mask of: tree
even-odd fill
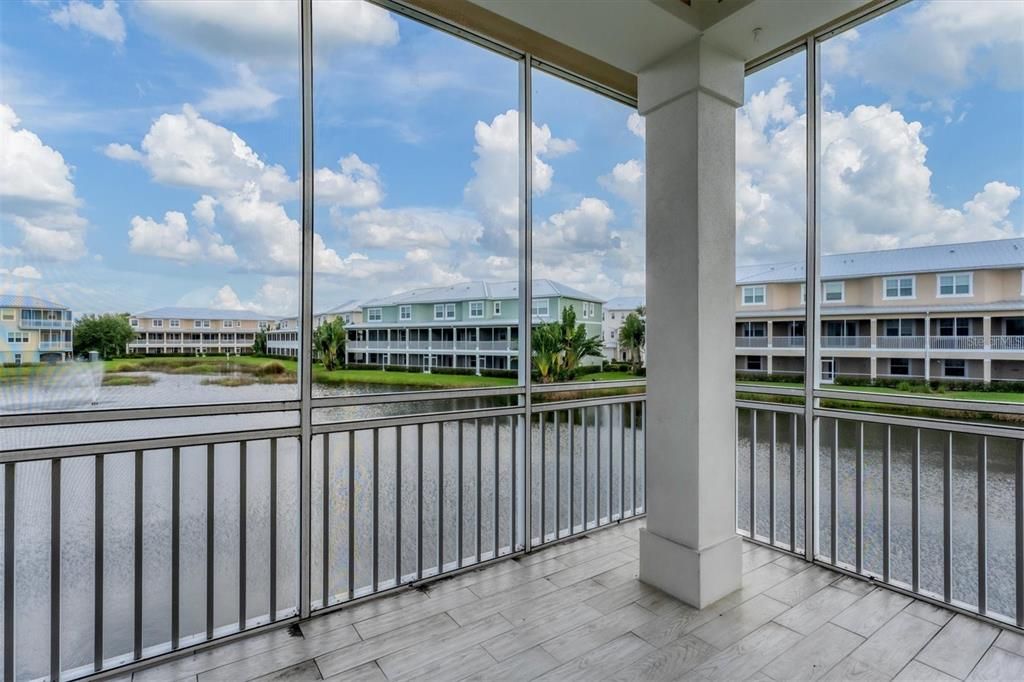
[[[134,331],[129,322],[129,314],[123,314],[83,315],[76,323],[73,335],[73,347],[76,354],[86,353],[97,350],[103,359],[110,359],[124,354],[126,346],[134,338]]]
[[[252,349],[252,353],[259,355],[267,354],[268,345],[267,342],[267,335],[264,330],[260,330],[255,334]]]
[[[619,331],[619,340],[623,347],[629,350],[632,370],[635,374],[639,370],[641,363],[641,354],[646,341],[646,324],[644,318],[636,312],[630,312]]]
[[[572,378],[581,361],[587,357],[600,357],[602,348],[600,336],[588,336],[584,324],[576,325],[576,317],[573,306],[563,309],[560,321],[543,324],[534,328],[532,339],[533,363],[541,382],[564,381]]]
[[[331,371],[342,363],[345,355],[346,335],[343,323],[339,317],[331,321],[323,323],[313,333],[313,346],[314,352],[318,353],[325,370]]]

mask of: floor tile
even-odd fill
[[[894,682],[953,682],[958,679],[928,666],[915,660],[904,667],[902,671],[894,678]]]
[[[559,682],[577,680],[582,682],[602,678],[610,671],[623,667],[656,650],[652,646],[632,633],[627,633],[552,670],[540,678],[546,682]]]
[[[767,623],[787,609],[786,605],[764,595],[759,595],[694,630],[693,634],[719,649],[724,649]]]
[[[855,602],[859,598],[855,594],[829,586],[819,591],[780,615],[776,616],[774,620],[780,624],[808,636]]]
[[[254,679],[260,682],[304,682],[308,680],[319,680],[323,679],[318,668],[314,660],[310,659],[303,662],[282,670],[258,677]]]
[[[786,651],[801,639],[800,635],[775,623],[768,623],[740,640],[726,649],[714,655],[682,678],[698,680],[742,680],[754,674],[768,663]]]
[[[868,664],[877,670],[894,677],[908,662],[914,658],[939,630],[937,625],[905,613],[899,613],[868,638],[850,657]]]
[[[967,676],[999,635],[1000,631],[996,627],[962,615],[955,615],[917,656],[918,660],[927,665],[955,677],[962,679]]]
[[[625,682],[640,680],[647,682],[654,682],[676,680],[710,658],[717,650],[702,640],[692,636],[683,636],[657,649],[611,675],[609,679]]]
[[[997,647],[992,647],[983,657],[967,679],[972,680],[984,680],[1017,681],[1024,680],[1024,658]]]
[[[821,678],[834,666],[865,641],[862,637],[834,625],[827,623],[802,639],[763,668],[764,673],[776,680],[816,680]]]
[[[910,598],[888,590],[877,589],[859,600],[832,619],[834,623],[864,637],[868,637],[881,627],[910,603]]]

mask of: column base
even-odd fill
[[[642,528],[639,537],[640,561],[639,577],[641,581],[665,592],[691,606],[702,609],[741,587],[742,569],[742,539],[737,535],[702,550],[695,550],[654,534]]]

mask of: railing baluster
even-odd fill
[[[944,599],[948,604],[952,599],[952,462],[952,441],[953,435],[950,431],[947,435],[944,452],[943,471],[943,494],[944,498],[943,513],[943,568],[944,582],[943,591]]]
[[[331,488],[330,479],[330,434],[324,433],[322,437],[322,549],[322,607],[326,608],[330,603],[330,492]]]
[[[100,454],[95,457],[94,464],[94,525],[95,545],[94,568],[94,649],[93,655],[94,671],[99,672],[103,667],[103,639],[104,615],[103,611],[104,597],[103,587],[104,581],[104,478],[105,471],[104,455]],[[13,567],[13,563],[7,562],[6,566]],[[13,679],[11,676],[4,679]]]
[[[438,439],[437,450],[438,464],[437,487],[437,508],[438,512],[437,531],[437,573],[441,574],[444,570],[444,517],[445,495],[444,466],[444,421],[437,423],[438,429]]]
[[[348,599],[355,599],[355,547],[356,543],[355,530],[356,498],[356,483],[357,475],[355,461],[356,439],[356,431],[349,431],[348,446],[348,557]]]
[[[757,430],[757,410],[751,409],[751,428],[749,448],[749,529],[751,539],[756,538],[756,494],[757,490],[756,481],[756,452]]]
[[[180,490],[181,456],[180,447],[173,447],[172,452],[171,529],[171,646],[173,650],[179,648],[180,642]]]
[[[417,430],[417,555],[416,572],[417,580],[422,579],[424,554],[423,549],[423,496],[424,492],[423,479],[423,465],[424,461],[423,452],[423,423],[416,424]]]
[[[51,538],[50,553],[50,669],[51,679],[59,681],[61,677],[61,654],[60,650],[61,636],[61,563],[60,559],[61,541],[61,459],[55,457],[51,462],[51,490],[50,533]],[[15,605],[5,603],[5,608],[10,609]]]
[[[588,413],[588,409],[584,406],[581,410],[581,416],[583,437],[582,504],[582,531],[584,532],[588,529],[589,515],[588,503],[589,495],[589,457],[588,446],[589,442]]]
[[[546,436],[545,432],[546,426],[546,412],[540,412],[537,416],[539,425],[540,445],[540,519],[540,526],[539,543],[544,544],[546,537],[546,499],[547,495],[546,484]]]
[[[493,558],[497,558],[499,554],[499,546],[500,540],[499,536],[500,506],[500,452],[499,448],[500,442],[500,426],[498,418],[496,416],[493,420],[494,431],[493,440],[493,526],[492,530],[493,534]]]
[[[14,593],[15,579],[15,473],[17,464],[10,462],[4,465],[5,483],[4,512],[4,617],[4,680],[15,680],[15,625],[14,610],[15,598]]]
[[[838,565],[838,531],[839,527],[838,518],[838,484],[839,444],[840,424],[838,419],[833,419],[834,428],[830,475],[831,479],[831,543],[830,547],[831,557],[831,564]]]
[[[396,455],[395,480],[395,587],[401,585],[402,574],[401,569],[402,547],[402,433],[403,427],[399,426],[396,429]]]
[[[215,465],[215,444],[207,444],[207,473],[206,518],[207,522],[206,535],[206,636],[208,640],[213,638],[214,628],[214,585],[215,581],[214,576],[215,510],[214,499]]]
[[[883,536],[882,543],[882,572],[883,582],[889,583],[891,575],[891,486],[891,456],[892,426],[887,424],[883,446],[882,477],[882,532]]]
[[[601,410],[600,406],[595,406],[594,410],[596,475],[595,480],[595,527],[601,527],[602,512],[601,493],[602,470],[601,425]]]
[[[771,411],[769,451],[769,544],[775,546],[776,526],[776,458],[777,436],[777,412]]]
[[[379,590],[379,462],[379,428],[374,428],[372,434],[372,555],[371,591],[375,593]]]
[[[977,477],[978,511],[977,525],[978,573],[978,612],[984,616],[987,612],[987,458],[988,442],[986,436],[981,436],[978,457]]]
[[[247,548],[247,441],[241,441],[239,452],[239,597],[239,622],[238,627],[240,632],[246,628],[247,614],[246,602],[247,574],[246,568]]]
[[[613,519],[613,477],[614,479],[613,437],[614,417],[612,407],[609,403],[607,407],[608,459],[607,490],[607,499],[608,523],[611,523]],[[600,407],[596,408],[601,411]]]
[[[575,462],[576,458],[575,449],[575,425],[576,409],[569,409],[567,412],[568,436],[569,469],[568,510],[568,534],[573,535],[575,531],[575,475],[576,467]]]
[[[863,513],[864,459],[864,422],[858,422],[858,435],[856,457],[855,483],[856,487],[855,496],[855,550],[856,572],[859,574],[863,572]]]
[[[476,528],[475,542],[476,552],[476,564],[481,561],[482,553],[481,549],[482,541],[482,474],[481,470],[482,464],[482,430],[481,419],[474,419],[476,428],[476,460],[475,477],[476,501],[475,506]]]
[[[456,548],[456,570],[463,566],[464,523],[464,493],[463,489],[464,459],[464,422],[460,420],[455,422],[458,432],[456,456],[457,460],[456,495],[457,505]]]
[[[277,454],[278,438],[272,438],[270,442],[269,518],[269,614],[270,622],[275,622],[277,618],[277,478],[278,474],[277,461]]]
[[[796,508],[797,504],[796,497],[796,454],[798,446],[798,418],[795,413],[791,415],[791,433],[789,471],[789,515],[790,551],[797,552],[796,529]]]
[[[1017,445],[1015,468],[1015,544],[1016,622],[1018,627],[1024,628],[1024,440],[1020,440]]]
[[[553,416],[554,428],[555,462],[555,496],[554,517],[555,521],[554,528],[554,540],[558,540],[561,535],[561,475],[560,477],[561,463],[560,430],[559,415],[559,411],[555,410]]]
[[[630,499],[630,502],[633,506],[633,516],[637,515],[637,402],[630,402],[630,435],[633,439],[633,478],[631,482],[633,483],[633,495]]]
[[[920,466],[922,445],[921,438],[921,428],[916,428],[912,467],[912,482],[911,486],[912,504],[912,591],[916,593],[920,588]]]
[[[515,416],[510,416],[509,420],[511,440],[511,453],[510,457],[511,469],[510,510],[510,522],[509,526],[510,544],[509,552],[514,554],[517,550],[516,543],[516,528],[518,524],[517,509],[517,498],[518,494],[517,481],[517,425]]]
[[[134,470],[134,570],[133,574],[134,594],[134,619],[133,626],[134,660],[141,659],[143,646],[142,637],[143,563],[143,451],[138,449],[135,453]]]
[[[644,426],[643,434],[644,460],[643,470],[644,478],[643,493],[641,497],[641,504],[644,511],[646,513],[646,439],[646,403],[643,402],[638,405],[638,416],[641,422]]]
[[[622,402],[619,406],[620,426],[619,433],[620,437],[619,460],[619,495],[620,509],[619,520],[622,521],[625,517],[625,451],[625,424],[626,404]]]

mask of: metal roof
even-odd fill
[[[517,299],[519,295],[519,286],[517,281],[498,282],[469,281],[446,286],[416,289],[363,302],[362,307],[374,307],[404,304],[452,302],[478,300],[502,300]],[[538,298],[559,296],[601,303],[602,299],[560,283],[547,279],[536,279],[533,283],[533,297]]]
[[[645,296],[619,296],[608,301],[603,305],[605,311],[634,311],[638,308],[646,305],[646,301]]]
[[[131,317],[146,319],[206,319],[239,320],[269,321],[275,318],[250,311],[191,307],[163,307],[135,314]]]
[[[47,309],[66,310],[70,310],[70,307],[44,299],[38,297],[0,293],[0,307],[17,308]]]
[[[1024,238],[1006,239],[837,254],[823,256],[821,260],[821,279],[828,280],[888,275],[965,270],[1024,267]],[[756,284],[778,282],[801,282],[806,278],[803,260],[783,263],[737,266],[736,280],[738,284]]]

